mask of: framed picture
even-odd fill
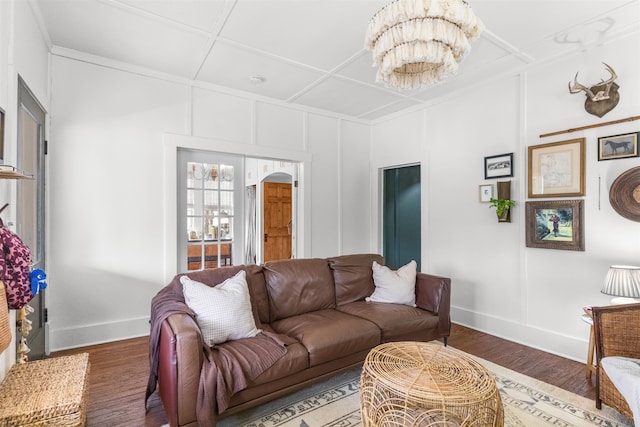
[[[541,197],[569,197],[585,195],[585,138],[569,140],[533,146],[528,146],[528,197],[532,198]]]
[[[483,185],[479,185],[479,201],[483,203],[489,203],[491,198],[493,197],[493,185],[491,184],[487,184]]]
[[[509,153],[500,155],[485,157],[484,160],[484,178],[486,179],[506,177],[513,177],[513,153]]]
[[[598,138],[598,161],[624,158],[631,157],[638,157],[638,137],[640,132],[635,132],[633,133],[623,134]]]
[[[526,201],[526,247],[554,249],[585,251],[583,215],[583,200],[564,200],[560,201]]]

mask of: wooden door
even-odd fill
[[[264,262],[277,260],[290,259],[292,254],[292,240],[291,231],[292,209],[292,185],[288,183],[283,183],[263,182],[263,226],[264,238],[263,242]]]

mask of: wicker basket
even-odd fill
[[[377,346],[367,356],[361,373],[360,404],[363,427],[437,427],[447,426],[502,427],[504,423],[504,409],[493,375],[474,360],[450,348],[431,343],[413,342],[392,342]]]
[[[89,353],[82,353],[76,355],[57,357],[15,365],[10,369],[0,387],[0,426],[84,426],[86,421],[86,394],[88,382],[89,364]]]
[[[12,340],[11,329],[9,318],[8,306],[7,302],[5,289],[4,282],[0,280],[0,354],[8,347]]]

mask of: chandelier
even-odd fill
[[[446,78],[456,72],[460,62],[470,50],[470,42],[479,36],[483,28],[482,22],[476,17],[468,4],[463,0],[395,0],[376,13],[370,20],[366,34],[365,47],[373,52],[374,65],[378,67],[376,81],[391,87],[411,89],[432,84]]]

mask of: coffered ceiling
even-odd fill
[[[640,0],[553,0],[468,0],[471,7],[487,28],[460,67],[458,74],[444,82],[422,90],[403,91],[386,88],[376,83],[371,53],[364,49],[364,34],[369,18],[389,1],[375,0],[31,0],[32,4],[45,28],[54,53],[78,57],[88,54],[188,79],[221,86],[363,119],[374,119],[425,102],[449,92],[492,77],[513,74],[525,68],[638,30],[640,23]]]

